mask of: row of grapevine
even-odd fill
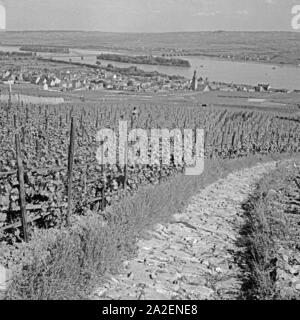
[[[86,103],[77,105],[67,104],[51,106],[0,104],[0,229],[13,225],[20,220],[19,189],[19,182],[17,178],[17,159],[14,136],[19,135],[24,172],[25,198],[29,214],[29,220],[34,220],[36,226],[46,228],[60,225],[68,220],[68,185],[72,184],[74,204],[73,211],[78,214],[83,214],[88,210],[98,211],[120,199],[127,192],[135,192],[140,185],[158,183],[165,177],[181,172],[183,168],[172,163],[168,166],[145,165],[141,166],[106,166],[105,171],[96,159],[97,148],[96,133],[101,128],[110,128],[118,132],[119,120],[127,121],[129,129],[138,128],[149,130],[156,128],[178,129],[195,129],[200,128],[205,130],[205,157],[210,158],[236,158],[258,153],[263,154],[283,152],[298,152],[300,148],[299,143],[299,123],[289,119],[279,118],[274,114],[261,112],[235,111],[213,108],[204,109],[197,106],[155,105],[150,103],[138,106],[119,104],[106,105]],[[71,121],[72,117],[76,124],[75,129],[74,158],[72,171],[73,177],[67,175],[70,157],[69,151]],[[1,237],[18,237],[19,228],[2,231]]]

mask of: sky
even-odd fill
[[[294,5],[300,5],[300,0],[0,0],[6,7],[6,30],[83,30],[117,32],[161,32],[184,31],[229,30],[240,31],[293,31],[291,25],[292,15],[291,10]]]

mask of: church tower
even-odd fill
[[[198,83],[197,72],[195,69],[194,74],[191,85],[192,90],[196,91],[198,88]]]

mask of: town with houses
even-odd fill
[[[150,76],[125,74],[107,70],[99,66],[96,68],[81,67],[68,69],[64,68],[49,69],[43,68],[30,70],[30,68],[18,67],[11,69],[0,69],[0,83],[7,84],[29,83],[45,91],[55,91],[106,90],[110,90],[134,92],[157,92],[180,91],[187,91],[189,90],[207,92],[212,91],[223,91],[232,92],[236,91],[253,92],[263,92],[274,91],[287,92],[287,90],[281,89],[274,89],[268,84],[257,84],[256,86],[235,84],[231,83],[210,82],[207,78],[199,77],[196,70],[192,79],[178,78],[173,78],[169,76],[159,74]]]
[[[167,77],[164,77],[159,75],[150,77],[140,76],[133,76],[121,74],[100,69],[89,69],[72,69],[63,71],[58,69],[55,73],[53,70],[28,71],[20,70],[5,70],[0,73],[0,81],[5,84],[29,83],[37,86],[41,89],[47,91],[95,90],[112,90],[137,92],[142,91],[149,91],[156,92],[160,90],[188,90],[190,85],[189,81],[175,80],[171,80]]]

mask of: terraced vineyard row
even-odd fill
[[[98,144],[95,137],[100,128],[110,128],[118,132],[119,120],[127,120],[129,128],[141,128],[149,130],[157,128],[172,129],[193,129],[200,128],[205,130],[205,157],[234,158],[259,153],[263,154],[299,151],[299,124],[269,113],[223,110],[210,108],[206,109],[197,106],[185,107],[167,105],[163,106],[156,106],[151,103],[137,107],[137,113],[133,113],[134,105],[94,105],[86,103],[76,105],[42,106],[31,105],[13,106],[5,104],[0,105],[0,228],[0,239],[20,238],[20,233],[15,224],[20,220],[19,191],[16,169],[15,133],[19,133],[21,140],[21,149],[25,175],[25,197],[30,220],[35,220],[35,226],[46,228],[62,224],[66,222],[68,154],[71,118],[75,119],[76,131],[73,178],[73,211],[81,215],[89,210],[97,211],[116,201],[126,193],[135,191],[140,185],[158,183],[162,178],[182,172],[183,167],[172,163],[170,166],[157,166],[151,165],[122,167],[118,165],[102,167],[96,160]]]

